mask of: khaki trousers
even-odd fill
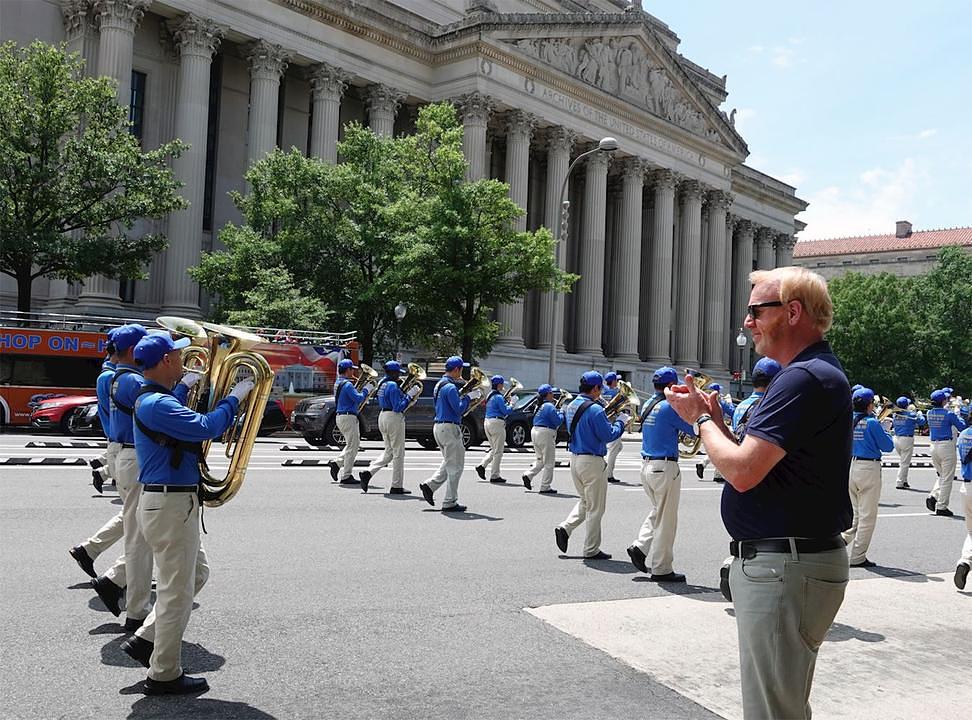
[[[93,560],[124,536],[123,526],[123,513],[119,512],[101,527],[96,533],[81,544],[90,558]]]
[[[126,580],[126,614],[128,618],[142,620],[147,617],[151,608],[151,586],[153,563],[152,552],[140,529],[138,511],[139,499],[142,493],[142,486],[138,481],[139,470],[135,448],[121,448],[115,460],[115,474],[117,490],[123,502],[123,520],[125,544],[124,556]]]
[[[899,456],[899,465],[896,482],[896,487],[901,488],[907,481],[914,448],[914,436],[894,436],[893,440],[895,448]]]
[[[496,479],[500,477],[500,465],[505,450],[506,432],[506,421],[501,418],[491,418],[484,421],[484,427],[489,446],[488,450],[479,466],[485,469],[489,467],[488,479]]]
[[[854,565],[866,559],[866,554],[876,525],[881,489],[881,461],[852,459],[849,481],[849,491],[853,512],[852,526],[843,533],[843,538],[850,548],[849,562]]]
[[[101,478],[104,483],[106,483],[112,478],[110,466],[108,466],[107,449],[106,452],[94,459],[89,463],[92,467],[93,472],[96,472]],[[95,470],[95,465],[99,466]]]
[[[673,548],[677,527],[681,482],[679,464],[674,461],[644,459],[641,471],[641,481],[652,507],[641,528],[637,539],[633,544],[641,550],[645,555],[652,574],[661,575],[673,572]]]
[[[458,486],[464,467],[465,449],[462,442],[460,426],[452,423],[436,423],[432,432],[443,456],[443,460],[436,472],[425,482],[434,492],[445,483],[446,492],[441,508],[451,507],[458,504]]]
[[[127,578],[124,553],[122,553],[109,568],[104,575],[118,587],[124,588],[127,583]],[[106,465],[111,476],[117,479],[117,470],[115,465],[118,453],[123,448],[120,443],[109,442],[106,451]],[[119,538],[124,537],[123,520],[123,511],[121,511],[100,530],[99,534],[117,520],[119,524],[115,532],[119,532]],[[102,549],[107,549],[107,545]]]
[[[405,418],[403,414],[389,410],[382,410],[379,415],[378,426],[384,442],[384,450],[383,454],[371,462],[367,469],[372,474],[392,463],[392,479],[391,488],[402,488],[404,479]]]
[[[936,510],[947,509],[950,498],[952,484],[955,473],[957,459],[956,452],[956,444],[954,439],[931,442],[931,460],[938,477],[930,493],[937,501]]]
[[[972,565],[972,483],[965,481],[961,483],[960,492],[964,497],[964,512],[967,535],[964,541],[961,555],[959,562],[963,562]]]
[[[560,525],[569,535],[582,523],[586,521],[586,535],[583,550],[584,557],[591,557],[600,551],[601,533],[601,520],[605,511],[607,486],[606,461],[600,456],[571,454],[571,477],[580,499],[566,519]]]
[[[208,580],[210,576],[210,568],[205,550],[200,543],[198,552],[196,558],[194,578],[193,597],[197,596]],[[151,611],[141,627],[134,634],[144,640],[154,643],[156,635],[156,621],[157,615],[156,611],[157,605]]]
[[[614,474],[616,461],[622,450],[623,443],[621,438],[607,444],[606,469],[607,477],[614,478]]]
[[[336,420],[337,426],[343,435],[346,443],[342,451],[335,461],[341,466],[338,481],[348,479],[352,474],[354,464],[360,445],[360,431],[357,415],[337,415]]]
[[[154,647],[148,675],[153,680],[165,681],[174,680],[182,674],[181,655],[182,638],[190,617],[199,548],[199,504],[196,495],[190,492],[168,493],[143,493],[138,514],[145,537],[152,550],[158,571],[154,629]]]
[[[555,466],[556,444],[556,430],[540,426],[534,426],[531,431],[531,438],[535,454],[535,461],[525,474],[531,480],[540,474],[540,490],[547,490],[551,488]]]
[[[761,553],[751,559],[733,558],[729,580],[736,616],[740,658],[744,720],[787,720],[812,718],[809,702],[817,653],[842,603],[848,579],[848,561],[846,549],[840,548],[830,551],[801,555],[797,553]]]

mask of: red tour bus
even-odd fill
[[[152,320],[0,311],[0,425],[29,426],[32,410],[44,401],[67,396],[92,396],[106,354],[107,330],[125,323],[138,322],[152,329]],[[280,403],[286,418],[301,398],[327,392],[334,383],[338,360],[347,357],[358,360],[358,345],[352,333],[330,333],[280,329],[244,328],[268,338],[268,342],[253,348],[267,359],[275,373],[272,398]]]

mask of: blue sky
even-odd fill
[[[761,0],[643,0],[644,9],[666,23],[681,39],[680,52],[717,75],[728,74],[726,111],[737,108],[736,125],[751,149],[747,164],[796,186],[799,197],[812,203],[799,218],[808,224],[801,239],[893,232],[895,220],[910,219],[916,230],[972,225],[972,2],[961,0],[843,0],[817,0],[801,3]]]

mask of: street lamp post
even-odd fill
[[[560,220],[555,231],[554,257],[556,267],[560,269],[560,248],[566,241],[568,234],[569,201],[565,197],[570,176],[573,169],[581,159],[598,152],[615,152],[618,148],[618,143],[616,139],[611,137],[604,137],[599,141],[598,146],[577,156],[568,168],[563,181],[560,196]],[[556,364],[557,360],[556,356],[561,323],[558,322],[559,300],[559,294],[555,288],[552,292],[552,299],[549,320],[551,328],[550,347],[548,365],[548,384],[555,385]]]
[[[401,302],[399,302],[394,309],[394,314],[396,319],[395,330],[395,338],[396,342],[395,351],[395,360],[400,361],[400,356],[399,348],[400,344],[399,323],[405,318],[407,311],[407,305]]]
[[[743,392],[744,363],[743,358],[744,350],[748,343],[748,339],[742,327],[740,328],[737,336],[735,339],[736,344],[739,348],[739,355],[740,359],[739,368],[739,376],[737,396],[741,399]]]

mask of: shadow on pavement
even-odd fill
[[[719,603],[726,604],[727,602],[718,588],[684,583],[656,582],[651,581],[648,576],[641,574],[632,579],[637,582],[650,582],[670,594],[686,597],[697,601]]]
[[[202,698],[195,696],[147,696],[136,701],[132,706],[131,711],[127,717],[131,719],[146,720],[150,718],[193,718],[199,720],[232,718],[236,720],[275,720],[274,716],[245,703]],[[122,694],[133,694],[145,692],[141,682],[135,686],[123,689]]]
[[[886,640],[886,636],[880,633],[865,631],[855,627],[841,623],[834,622],[825,637],[825,641],[836,642],[841,642],[849,640],[857,640],[870,643],[878,642],[882,642]]]
[[[107,622],[109,623],[104,623],[96,627],[89,630],[89,635],[124,634],[126,631],[123,624],[119,623]]]
[[[89,581],[83,581],[67,587],[66,589],[72,590],[85,589],[89,590],[93,590],[90,579]]]
[[[185,672],[190,673],[209,672],[218,671],[225,663],[225,658],[209,651],[199,644],[182,642],[182,662]],[[120,647],[126,637],[116,637],[104,645],[101,649],[101,662],[105,665],[120,667],[138,668],[142,667],[139,663],[127,655]]]
[[[906,569],[890,567],[884,567],[880,566],[869,568],[864,568],[867,572],[887,578],[901,580],[907,582],[944,582],[943,578],[933,577]]]
[[[459,513],[452,512],[446,513],[440,511],[440,514],[451,519],[462,520],[476,520],[499,521],[505,520],[503,519],[505,518],[486,515],[467,511]]]
[[[424,502],[424,498],[419,494],[417,495],[413,493],[408,495],[392,494],[388,492],[384,492],[381,496],[385,498],[398,501],[419,500]]]
[[[592,569],[603,572],[615,574],[630,574],[638,571],[629,562],[625,562],[617,560],[598,560],[583,558],[583,564]]]

